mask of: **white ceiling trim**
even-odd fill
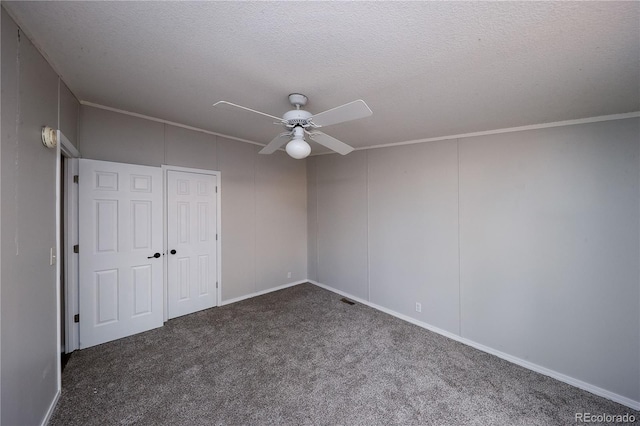
[[[575,125],[617,120],[640,117],[640,110],[634,112],[615,114],[554,122],[491,130],[460,134],[414,140],[394,143],[374,145],[372,146],[355,148],[354,151],[408,145],[432,142],[444,140],[457,139],[497,134],[523,131]],[[311,154],[313,155],[319,155],[334,154],[331,152],[326,152],[322,153]]]
[[[80,100],[80,104],[83,105],[101,109],[110,111],[130,116],[144,119],[186,129],[222,137],[229,139],[260,146],[265,146],[265,144],[232,136],[203,129],[167,120],[142,114],[137,113],[90,102]]]
[[[466,138],[480,136],[549,128],[616,120],[640,117],[640,110],[635,112],[623,113],[569,120],[506,128],[437,137],[421,139],[364,147],[360,147],[353,149],[356,151],[424,143],[445,140]],[[146,115],[85,101],[80,101],[80,104],[101,109],[148,120],[162,123],[186,129],[200,132],[242,142],[260,146],[265,146],[265,144],[240,138],[195,127]],[[333,152],[314,153],[311,156],[334,154]]]

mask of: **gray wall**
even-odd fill
[[[78,106],[72,95],[66,94],[65,107],[59,110],[58,77],[48,64],[2,8],[1,66],[2,110],[1,159],[1,258],[0,320],[1,334],[1,424],[38,424],[42,422],[58,390],[57,373],[58,369],[57,308],[55,266],[49,266],[49,249],[56,246],[55,201],[56,152],[43,146],[41,142],[41,127],[45,125],[57,127],[59,111],[65,118],[65,128],[78,128],[68,110]]]
[[[319,282],[327,284],[361,298],[368,299],[369,292],[367,263],[368,253],[367,232],[368,228],[367,213],[367,151],[356,151],[347,156],[327,155],[317,157],[316,166],[317,226],[317,275]]]
[[[260,147],[166,124],[83,105],[80,112],[80,150],[84,158],[157,166],[164,164],[221,171],[222,243],[222,301],[244,296],[307,278],[307,218],[306,213],[307,191],[305,162],[293,160],[281,151],[265,157],[258,154]]]
[[[370,301],[416,318],[427,323],[454,333],[459,333],[458,215],[457,194],[458,185],[457,152],[456,144],[449,141],[441,141],[427,144],[409,145],[386,150],[380,149],[369,150],[368,197],[370,265]],[[421,314],[415,311],[416,302],[422,305]],[[389,283],[400,283],[401,292],[394,286]]]
[[[318,247],[317,224],[317,181],[316,177],[317,173],[316,161],[317,157],[307,157],[307,183],[308,187],[307,194],[307,213],[308,217],[307,224],[308,248],[307,256],[307,279],[315,281],[319,281],[317,273]]]
[[[640,222],[640,119],[629,119],[354,152],[348,156],[326,155],[311,158],[308,171],[309,217],[308,269],[319,282],[478,343],[640,402]],[[422,313],[415,312],[415,302],[422,303]]]
[[[632,119],[466,139],[460,141],[460,227],[462,311],[462,334],[470,339],[635,400],[640,401],[640,296],[638,218],[640,120]]]

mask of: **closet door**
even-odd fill
[[[79,278],[80,348],[84,348],[163,326],[163,262],[162,173],[161,168],[81,159],[79,163]]]
[[[217,302],[216,280],[217,276],[217,198],[216,194],[217,176],[213,175],[169,170],[167,174],[167,237],[168,247],[167,259],[168,319],[173,318],[216,306]]]

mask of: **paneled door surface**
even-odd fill
[[[163,263],[162,172],[160,168],[81,159],[79,165],[79,276],[80,348],[84,348],[163,326]]]
[[[217,199],[216,194],[217,176],[204,174],[169,170],[167,174],[167,227],[168,257],[167,262],[168,318],[173,318],[216,306],[217,302],[216,280],[217,276]]]

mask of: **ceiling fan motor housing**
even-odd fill
[[[310,112],[303,110],[292,110],[287,112],[283,115],[283,119],[286,123],[286,127],[291,128],[296,126],[300,126],[306,128],[312,125],[311,120],[312,115]]]

